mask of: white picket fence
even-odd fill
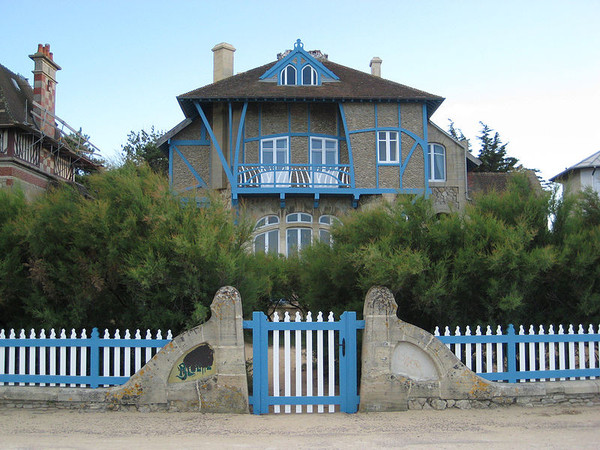
[[[47,337],[45,329],[36,333],[32,328],[28,337],[23,329],[17,335],[14,329],[9,330],[8,337],[4,329],[0,330],[0,385],[27,385],[85,387],[109,386],[123,383],[136,372],[173,338],[170,329],[164,339],[159,329],[153,336],[150,330],[146,331],[144,339],[139,329],[132,336],[130,331],[126,329],[123,338],[118,328],[112,336],[106,329],[101,339],[95,327],[89,337],[84,328],[78,336],[74,329],[68,334],[64,328],[57,334],[53,328]]]
[[[531,325],[528,331],[521,325],[517,334],[511,324],[505,334],[499,325],[493,333],[491,326],[487,326],[484,335],[480,326],[476,327],[474,335],[468,325],[463,334],[458,326],[451,335],[449,327],[445,327],[442,337],[438,326],[433,333],[470,369],[490,380],[511,382],[593,379],[600,376],[600,327],[595,331],[593,325],[589,325],[586,332],[582,324],[577,327],[577,334],[573,325],[569,325],[565,335],[563,325],[559,325],[557,333],[551,324],[546,331],[542,325],[535,327]]]

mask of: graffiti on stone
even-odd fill
[[[215,373],[214,352],[209,344],[204,343],[195,347],[178,359],[171,371],[169,378],[169,383],[174,383],[191,381],[209,377]]]

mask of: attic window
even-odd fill
[[[302,70],[302,85],[317,85],[318,83],[317,73],[315,69],[310,65],[306,65]]]
[[[20,91],[21,90],[20,87],[17,82],[14,78],[11,78],[11,80],[14,85],[16,89]]]
[[[291,65],[288,65],[282,70],[281,75],[281,84],[284,85],[296,85],[296,76],[297,72],[295,67]]]

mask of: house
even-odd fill
[[[55,115],[56,72],[62,68],[54,61],[48,43],[44,47],[40,44],[36,53],[29,56],[34,62],[34,87],[23,77],[0,65],[0,187],[5,188],[19,185],[28,199],[35,197],[53,183],[60,182],[74,182],[76,173],[80,170],[94,170],[99,166],[92,158],[95,148],[79,133]]]
[[[463,209],[467,201],[467,170],[480,162],[467,151],[467,141],[458,141],[429,120],[444,98],[381,78],[381,58],[372,58],[370,74],[335,63],[320,51],[307,51],[299,39],[293,49],[277,55],[277,60],[236,75],[233,70],[234,47],[224,42],[214,47],[213,83],[176,97],[186,118],[161,138],[157,144],[169,154],[169,177],[173,188],[180,192],[202,197],[205,189],[222,190],[234,206],[241,202],[256,221],[255,251],[291,254],[316,239],[329,240],[329,229],[335,219],[351,209],[400,194],[432,195],[437,212]]]
[[[554,177],[550,178],[550,181],[563,184],[565,194],[573,194],[579,191],[582,191],[589,187],[600,195],[600,150],[576,164],[566,169]]]

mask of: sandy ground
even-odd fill
[[[173,448],[361,448],[383,447],[458,448],[600,448],[600,408],[592,407],[569,408],[565,407],[533,408],[510,407],[492,410],[415,411],[388,413],[272,415],[263,416],[243,415],[213,415],[197,413],[169,413],[38,411],[15,409],[0,409],[0,448],[53,449],[61,448],[76,449],[98,448],[105,449],[136,448],[152,449]]]

